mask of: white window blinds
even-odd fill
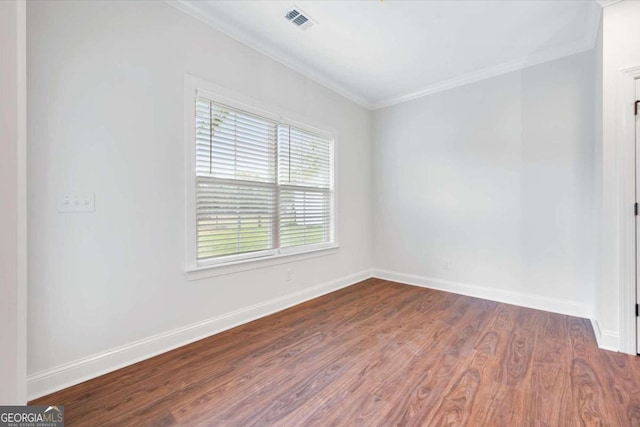
[[[259,116],[217,103],[198,96],[195,103],[195,179],[196,253],[198,262],[226,256],[252,253],[258,256],[275,253],[278,249],[331,242],[333,230],[333,140]]]
[[[279,217],[280,245],[286,247],[318,243],[329,241],[331,232],[332,156],[332,145],[330,140],[286,125],[279,125],[278,130],[278,152],[280,192]]]
[[[276,123],[197,97],[196,104],[196,204],[197,256],[198,260],[233,254],[266,250],[274,248],[274,216],[276,212],[276,175],[275,171],[276,155]]]

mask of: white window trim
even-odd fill
[[[330,127],[316,124],[305,118],[298,117],[277,107],[263,103],[221,87],[202,79],[186,74],[185,79],[184,102],[185,154],[186,204],[186,275],[189,280],[195,280],[275,265],[335,254],[339,248],[338,237],[338,167],[337,132]],[[194,102],[197,95],[206,97],[220,103],[288,125],[315,133],[333,140],[333,186],[332,209],[333,217],[331,233],[332,241],[327,243],[273,249],[257,252],[237,254],[216,258],[199,263],[197,259],[196,247],[197,231],[196,223],[195,186],[196,172],[195,155],[195,119]]]

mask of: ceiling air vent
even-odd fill
[[[317,23],[305,13],[298,7],[294,7],[288,11],[285,15],[285,19],[286,19],[296,25],[299,29],[306,30]]]

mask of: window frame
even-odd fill
[[[337,189],[337,133],[327,126],[310,125],[310,121],[271,105],[266,104],[187,74],[185,78],[184,103],[186,192],[186,273],[188,278],[192,280],[258,268],[322,256],[330,255],[336,253],[339,247],[337,236],[338,222]],[[195,101],[198,96],[206,98],[218,103],[286,125],[316,134],[332,141],[332,184],[330,200],[331,206],[330,229],[330,241],[322,243],[271,249],[253,252],[234,254],[199,261],[197,257],[196,185],[196,159],[194,154],[196,146],[195,129]],[[276,180],[276,191],[279,192],[279,186]],[[276,213],[275,221],[279,220]]]

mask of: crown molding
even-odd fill
[[[372,109],[374,110],[421,98],[425,96],[444,91],[476,82],[512,72],[550,61],[582,52],[591,49],[593,45],[590,40],[581,40],[575,43],[569,44],[535,54],[523,59],[511,61],[498,65],[439,82],[416,91],[407,93],[403,95],[374,103]]]
[[[359,105],[369,110],[372,110],[372,103],[363,97],[354,93],[342,85],[325,76],[308,66],[293,58],[267,46],[265,43],[254,37],[248,36],[239,31],[227,22],[203,11],[192,2],[185,0],[165,0],[166,3],[223,33],[235,40],[261,53],[287,67],[299,73],[321,85]]]
[[[623,1],[621,0],[596,0],[599,5],[603,8],[607,7],[614,4]]]

